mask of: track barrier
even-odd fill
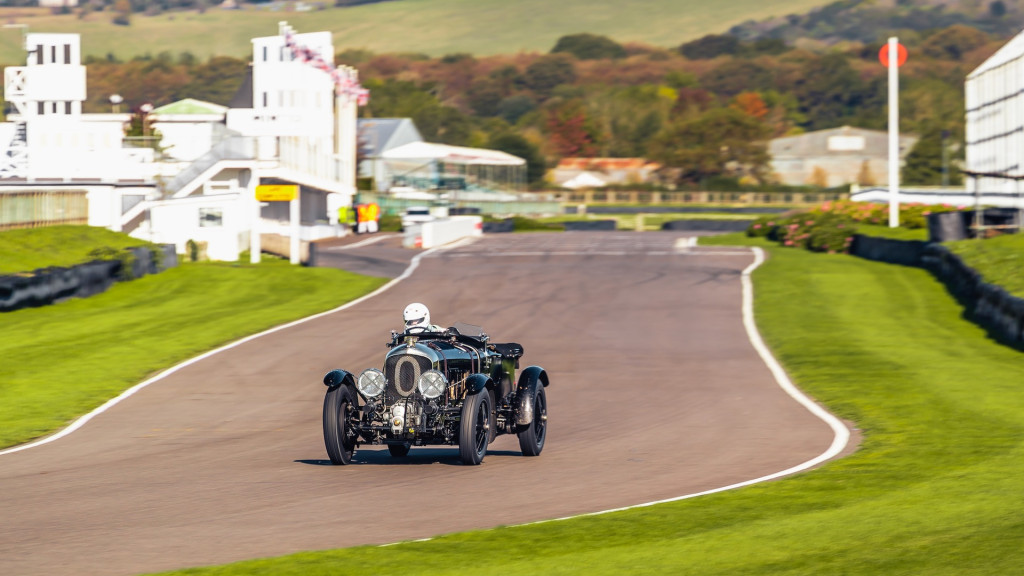
[[[83,298],[104,292],[117,281],[129,280],[152,274],[177,265],[177,258],[174,245],[160,245],[153,251],[145,246],[129,248],[125,258],[101,260],[95,260],[70,267],[53,267],[35,270],[31,275],[12,275],[0,276],[0,312],[8,312],[31,307],[45,306],[73,298]]]

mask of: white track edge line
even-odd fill
[[[758,247],[752,247],[755,259],[741,274],[743,323],[751,343],[773,375],[778,385],[790,396],[814,415],[825,422],[834,431],[834,438],[828,449],[818,456],[797,465],[775,473],[749,480],[703,491],[665,499],[600,511],[506,526],[512,528],[607,514],[652,506],[684,500],[726,491],[773,480],[807,470],[836,456],[847,446],[850,438],[850,431],[841,421],[801,392],[792,382],[781,366],[764,343],[754,321],[752,272],[764,262],[764,251]],[[380,545],[380,547],[406,543],[430,541],[434,538],[428,538]]]
[[[525,525],[564,520],[580,517],[593,516],[689,499],[765,482],[804,471],[833,458],[844,450],[850,440],[850,431],[840,420],[801,392],[792,382],[784,370],[764,343],[756,326],[753,310],[753,288],[751,273],[764,262],[764,251],[759,247],[752,247],[755,259],[741,274],[743,323],[750,341],[756,351],[773,375],[777,383],[786,393],[832,429],[834,437],[828,449],[818,456],[802,463],[778,472],[750,480],[704,491],[661,500],[607,510],[524,524]]]
[[[92,411],[74,420],[71,424],[54,434],[28,443],[0,450],[1,456],[37,447],[53,442],[69,435],[97,416],[107,411],[144,388],[165,378],[180,370],[219,353],[232,349],[255,339],[316,319],[347,309],[376,296],[388,290],[410,276],[418,266],[421,259],[433,252],[449,248],[449,246],[441,246],[426,250],[414,256],[403,273],[374,291],[333,309],[283,324],[240,339],[182,362],[148,379],[129,388]]]

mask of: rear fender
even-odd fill
[[[521,426],[528,426],[534,422],[534,405],[533,400],[536,389],[542,386],[546,388],[549,384],[549,379],[545,371],[538,366],[530,366],[521,372],[518,382],[515,401],[516,411],[516,425]]]

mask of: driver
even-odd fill
[[[412,334],[426,332],[443,332],[444,328],[430,323],[430,314],[428,309],[423,303],[411,303],[405,309],[403,315],[406,334]]]

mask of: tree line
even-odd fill
[[[564,156],[644,157],[665,165],[673,183],[681,186],[736,185],[768,185],[772,182],[766,145],[770,138],[847,125],[872,129],[886,129],[886,70],[877,59],[881,42],[851,43],[820,49],[796,46],[775,38],[744,39],[730,34],[706,36],[671,49],[620,43],[601,35],[578,34],[561,37],[550,52],[480,57],[458,53],[435,58],[417,54],[378,54],[349,49],[336,55],[337,62],[356,66],[372,98],[360,112],[365,117],[411,117],[427,141],[501,149],[529,160],[529,181],[539,186],[546,170]],[[962,157],[964,120],[963,83],[966,75],[1007,40],[961,23],[920,33],[906,42],[911,56],[901,71],[901,131],[920,136],[903,176],[909,184],[939,184],[943,143],[953,158]],[[227,105],[241,84],[249,63],[232,57],[215,57],[202,62],[190,54],[161,53],[122,62],[113,57],[87,58],[89,91],[85,111],[110,111],[109,95],[120,94],[131,110],[146,102],[159,106],[186,97]]]

